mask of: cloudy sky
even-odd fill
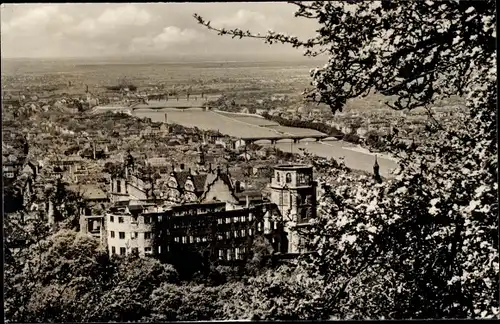
[[[1,15],[1,45],[2,57],[28,58],[81,57],[120,57],[146,55],[196,55],[200,56],[235,55],[266,55],[279,57],[285,55],[300,57],[301,51],[283,45],[273,46],[263,44],[260,40],[250,39],[238,40],[220,36],[198,24],[192,16],[196,12],[211,22],[211,26],[228,28],[237,27],[257,32],[265,32],[269,29],[305,38],[315,35],[315,22],[307,19],[294,17],[295,6],[285,3],[255,3],[242,2],[238,3],[199,3],[91,4],[2,4]]]

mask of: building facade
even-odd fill
[[[130,203],[127,205],[124,204],[112,207],[105,216],[106,240],[108,247],[108,251],[110,255],[128,255],[133,253],[137,253],[142,256],[147,256],[153,254],[152,226],[153,222],[152,216],[147,211],[148,207],[153,207],[152,204],[135,205]]]
[[[286,254],[288,245],[286,235],[283,229],[283,224],[280,212],[276,205],[272,203],[256,205],[246,208],[227,210],[224,203],[213,203],[179,206],[171,211],[154,218],[158,221],[154,226],[154,253],[159,259],[167,262],[186,251],[198,251],[205,259],[222,264],[231,264],[243,262],[252,257],[252,248],[255,238],[260,237],[267,239],[276,253]]]

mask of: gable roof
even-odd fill
[[[232,190],[234,189],[230,178],[229,174],[225,173],[221,173],[219,174],[218,175],[219,180],[220,179]]]
[[[207,191],[209,186],[210,185],[214,182],[217,177],[217,174],[212,172],[208,172],[210,173],[207,173],[207,176],[205,180],[204,187],[204,191]]]
[[[196,193],[197,192],[203,193],[205,188],[205,183],[208,176],[207,174],[200,174],[192,176],[193,182],[195,189]]]
[[[190,172],[188,171],[174,171],[173,174],[177,182],[179,188],[183,190],[186,181],[190,175]]]
[[[205,189],[203,193],[199,198],[204,199],[211,188],[218,180],[221,180],[223,183],[227,185],[232,196],[237,200],[239,199],[235,196],[234,188],[231,181],[229,174],[220,172],[220,171],[215,172],[215,177],[207,177],[207,181],[205,187]]]

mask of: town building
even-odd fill
[[[233,149],[237,150],[245,148],[246,144],[246,142],[242,139],[238,139],[234,141],[232,147]]]
[[[107,245],[110,254],[125,255],[136,253],[142,256],[153,256],[163,261],[168,262],[184,253],[195,251],[209,260],[223,264],[232,264],[245,261],[252,256],[253,241],[258,237],[266,238],[278,255],[296,254],[302,252],[301,238],[291,230],[298,226],[306,226],[311,218],[315,217],[316,185],[313,179],[312,166],[302,165],[281,165],[274,168],[274,174],[270,183],[271,201],[267,201],[257,192],[250,193],[239,190],[240,183],[233,184],[228,174],[218,169],[214,174],[205,174],[200,178],[186,171],[175,171],[171,173],[169,188],[179,196],[188,192],[198,198],[192,201],[175,204],[162,202],[152,199],[133,200],[129,197],[117,201],[109,208],[104,216],[82,216],[80,229],[100,238],[102,243]],[[116,182],[122,186],[126,188],[126,183]]]

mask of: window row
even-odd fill
[[[298,173],[296,178],[297,184],[303,184],[307,185],[310,184],[311,178],[310,174]],[[287,184],[292,182],[292,177],[291,173],[286,173],[285,178],[286,179],[284,179]],[[277,183],[281,183],[281,177],[280,173],[277,173],[276,178]]]
[[[144,235],[144,239],[151,239],[152,237],[152,233],[150,232],[144,232],[143,235]],[[132,232],[131,235],[131,239],[137,239],[139,235],[138,234],[140,233],[136,232]],[[118,235],[119,239],[125,239],[126,235],[125,236],[125,232],[118,232]],[[110,236],[111,238],[115,238],[115,233],[114,231],[110,231]]]
[[[227,232],[218,234],[217,239],[220,240],[235,238],[246,237],[247,235],[247,233],[245,229],[240,229],[242,230],[228,231]],[[252,228],[248,229],[248,236],[252,236],[254,234]]]
[[[119,255],[126,255],[127,249],[126,247],[119,247]],[[145,253],[150,253],[152,252],[152,248],[150,247],[145,247],[144,250]],[[139,249],[136,247],[132,248],[131,249],[131,253],[139,253]],[[115,246],[111,246],[111,252],[113,255],[116,254],[116,248]]]
[[[184,244],[196,243],[207,242],[209,241],[209,237],[207,236],[199,236],[195,237],[191,236],[177,236],[179,237],[175,237],[174,240],[176,243],[180,243],[182,242]]]
[[[146,224],[150,224],[151,222],[151,217],[149,216],[143,216],[144,222]],[[138,221],[138,216],[130,216],[132,217],[131,222],[133,223],[137,223]],[[116,218],[118,218],[118,223],[124,223],[124,217],[120,216]],[[115,218],[114,216],[110,216],[110,222],[114,224]],[[159,220],[161,220],[161,216],[159,216]]]
[[[223,249],[219,249],[219,260],[224,260],[228,261],[235,260],[243,260],[246,253],[247,252],[246,247],[237,247],[235,248]]]
[[[217,240],[222,240],[234,238],[243,238],[247,236],[251,236],[254,235],[254,231],[251,227],[248,231],[245,229],[230,231],[225,232],[217,234]],[[197,243],[206,242],[210,240],[209,236],[195,236],[190,235],[186,236],[178,236],[174,237],[174,241],[178,243],[188,244],[193,243]],[[262,225],[263,224],[259,223],[258,231],[262,231]]]
[[[218,218],[218,225],[226,223],[224,224],[236,223],[240,222],[242,223],[253,220],[253,216],[251,213],[248,215],[248,219],[245,215],[243,216],[238,216],[222,218]]]

